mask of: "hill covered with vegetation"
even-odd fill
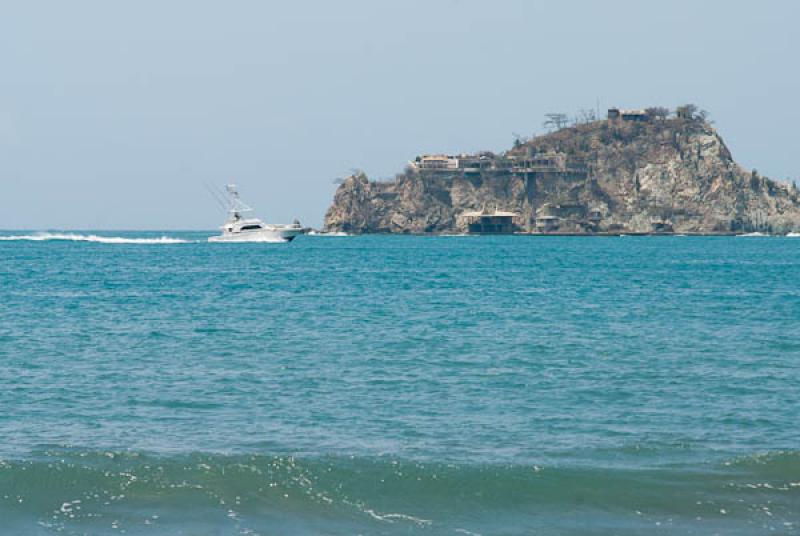
[[[462,232],[467,228],[463,216],[470,211],[494,209],[516,213],[515,223],[519,231],[552,233],[657,232],[696,233],[764,232],[781,233],[800,230],[800,194],[794,185],[774,181],[739,166],[705,115],[689,104],[671,113],[662,107],[643,110],[609,110],[609,119],[599,120],[591,118],[565,126],[562,118],[556,118],[554,132],[527,139],[518,139],[510,150],[500,153],[419,156],[391,181],[371,181],[361,172],[343,180],[325,217],[326,230],[356,233],[425,233]]]

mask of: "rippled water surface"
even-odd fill
[[[0,534],[675,534],[800,534],[800,239],[763,237],[302,237],[290,244],[207,244],[203,233],[0,233]]]

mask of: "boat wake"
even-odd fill
[[[274,236],[246,236],[244,237],[237,237],[230,239],[218,239],[218,237],[212,237],[208,239],[208,242],[213,243],[224,243],[228,244],[235,243],[279,243],[284,244],[289,243],[289,240]]]
[[[61,233],[55,233],[43,232],[30,235],[18,235],[0,236],[0,241],[63,241],[88,242],[110,244],[179,244],[190,243],[190,241],[164,236],[152,238],[142,238],[107,236],[101,236],[93,234]]]

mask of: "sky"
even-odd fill
[[[244,198],[264,220],[279,223],[296,219],[319,228],[336,188],[334,180],[361,168],[372,178],[390,178],[418,154],[506,150],[516,135],[543,133],[543,114],[589,108],[667,106],[693,102],[708,111],[739,164],[776,179],[800,179],[800,157],[796,154],[800,121],[799,37],[800,3],[793,1],[589,1],[435,0],[304,2],[239,1],[0,1],[0,229],[215,229],[225,217],[204,185],[237,184]]]

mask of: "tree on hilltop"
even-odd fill
[[[575,126],[583,124],[588,124],[593,122],[597,120],[597,115],[594,109],[587,108],[585,109],[580,109],[577,114],[573,120]]]
[[[676,107],[676,115],[679,119],[694,120],[698,109],[697,105],[691,103]]]
[[[557,130],[560,130],[568,125],[569,121],[567,114],[561,113],[547,113],[545,115],[546,119],[543,124],[544,128],[551,130],[554,128]]]
[[[650,107],[645,110],[649,118],[656,120],[665,120],[669,116],[670,112],[669,108],[657,106],[655,107]]]

